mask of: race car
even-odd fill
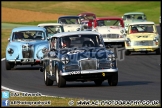
[[[160,39],[155,23],[150,21],[146,21],[148,22],[140,22],[130,23],[128,27],[128,31],[126,36],[125,47],[126,51],[125,49],[125,55],[130,55],[132,51],[133,52],[139,52],[143,53],[142,52],[147,54],[149,52],[155,52],[155,54],[159,55],[160,53]]]

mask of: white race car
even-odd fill
[[[114,46],[120,47],[124,47],[125,37],[125,32],[123,19],[119,17],[105,17],[103,18],[98,18],[94,19],[92,30],[92,31],[96,31],[100,33],[101,34],[102,34],[104,41],[104,42],[106,46],[109,45],[113,47]]]
[[[63,16],[59,17],[57,22],[63,25],[65,32],[78,31],[80,31],[81,25],[81,17],[77,16]]]

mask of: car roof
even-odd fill
[[[72,18],[70,17],[76,18],[80,18],[80,16],[72,15],[68,15],[66,16],[61,16],[58,18]]]
[[[129,25],[133,25],[142,24],[154,24],[156,23],[149,21],[145,21],[147,22],[134,22],[129,24]]]
[[[57,23],[43,23],[36,25],[39,26],[59,26],[60,25],[61,26],[63,24]]]
[[[79,16],[88,15],[92,15],[95,16],[97,15],[91,12],[84,12],[79,14],[77,15]]]
[[[71,32],[63,32],[55,34],[52,36],[50,37],[63,37],[71,35],[79,35],[88,34],[88,35],[92,34],[96,35],[100,35],[100,33],[93,31],[73,31]]]
[[[113,19],[116,20],[114,19],[119,20],[124,20],[120,17],[97,17],[96,20],[102,20],[109,19]]]
[[[35,26],[27,26],[25,27],[17,27],[12,30],[12,32],[22,31],[31,30],[46,31],[45,30],[47,29]]]
[[[129,13],[125,13],[124,15],[137,14],[145,14],[142,12],[127,12]]]

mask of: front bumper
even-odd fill
[[[118,74],[118,69],[104,69],[100,70],[91,70],[81,71],[81,73],[77,74],[79,73],[75,74],[72,74],[72,72],[68,72],[68,75],[67,73],[63,73],[61,74],[63,78],[65,78],[66,81],[84,81],[82,82],[86,81],[90,81],[101,80],[107,80],[110,76]]]
[[[125,38],[121,38],[120,40],[120,38],[110,39],[103,38],[104,42],[125,42]]]
[[[127,47],[124,49],[131,51],[148,51],[152,52],[158,49],[160,47],[156,46],[143,46],[141,47]]]
[[[25,58],[23,59],[17,59],[7,60],[8,62],[12,62],[16,64],[40,64],[41,62],[42,61],[31,58]]]
[[[77,71],[65,72],[61,73],[61,76],[65,76],[78,75],[90,74],[94,74],[101,73],[102,74],[103,73],[107,73],[118,72],[118,68],[114,69],[107,69],[93,70],[87,70]]]

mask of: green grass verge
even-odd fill
[[[49,1],[43,2],[29,2],[25,1],[21,2],[9,1],[2,1],[2,7],[5,7],[18,9],[27,10],[39,12],[52,13],[57,14],[72,15],[76,15],[82,12],[94,12],[98,17],[105,16],[117,16],[121,17],[124,13],[129,12],[133,12],[135,11],[140,12],[144,12],[146,15],[148,20],[153,21],[156,23],[159,23],[159,17],[161,14],[160,7],[161,9],[160,1],[125,1],[121,2],[117,1],[107,1],[85,2],[53,2]],[[28,5],[29,4],[31,5]]]
[[[3,22],[3,24],[16,24],[21,26],[21,25],[25,26],[24,25],[26,26],[31,25],[37,25],[41,23],[57,23],[57,21],[55,20],[51,21],[41,21],[27,22],[15,22],[17,23],[13,22]]]

